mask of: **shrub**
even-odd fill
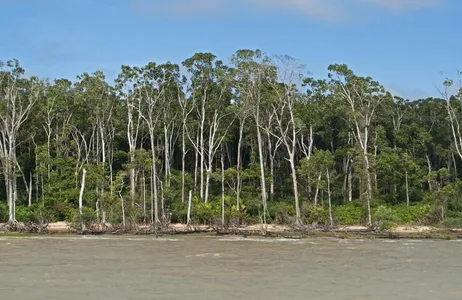
[[[396,224],[397,220],[397,218],[392,209],[384,206],[379,206],[376,211],[374,215],[374,219],[378,222],[379,226],[379,229],[383,231],[386,230],[390,229]]]
[[[413,205],[408,207],[405,205],[399,205],[392,207],[393,213],[396,217],[396,221],[400,223],[413,223],[420,222],[424,221],[428,214],[430,210],[431,206],[430,204],[419,204],[417,205]]]
[[[187,219],[187,214],[188,200],[184,201],[186,202],[177,201],[173,201],[170,208],[171,208],[172,213],[171,220],[172,223],[186,223]]]
[[[0,222],[7,222],[9,217],[9,211],[7,203],[1,202],[0,205]]]
[[[201,202],[199,203],[194,205],[192,212],[192,217],[193,215],[194,219],[200,223],[208,224],[212,224],[215,219],[217,216],[216,212],[211,202],[205,203],[206,202]]]
[[[444,226],[450,228],[462,228],[462,217],[448,217],[443,223]]]
[[[364,220],[367,213],[366,209],[364,205],[358,201],[354,201],[345,205],[333,206],[333,216],[340,224],[345,225],[355,225],[363,223]]]
[[[319,224],[321,225],[325,225],[329,223],[329,217],[327,209],[323,208],[322,206],[318,206],[310,204],[303,206],[303,210],[305,217],[305,221],[307,224],[311,224],[315,225]]]
[[[90,208],[86,207],[83,207],[81,215],[79,209],[73,209],[72,211],[73,219],[72,217],[71,227],[75,229],[79,230],[83,229],[82,225],[86,226],[83,228],[90,228],[92,224],[96,222],[96,214],[94,210]]]
[[[272,218],[276,223],[281,224],[285,224],[289,223],[291,218],[295,215],[295,208],[293,203],[289,203],[284,201],[281,201],[277,202],[272,202],[268,203],[268,209],[271,220]]]

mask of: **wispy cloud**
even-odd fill
[[[361,2],[381,8],[392,11],[406,11],[411,10],[426,9],[438,7],[444,4],[445,0],[358,0]]]
[[[387,12],[402,12],[423,9],[428,9],[443,6],[447,0],[131,0],[132,7],[135,12],[145,14],[154,14],[152,13],[167,14],[173,16],[189,16],[206,15],[226,13],[236,13],[237,7],[245,7],[257,13],[265,11],[284,11],[303,15],[310,18],[319,19],[330,21],[337,21],[354,17],[355,13],[358,9],[366,9],[370,8],[381,9]]]
[[[333,21],[342,20],[348,16],[347,1],[343,0],[243,0],[242,3],[253,5],[255,9],[278,10],[282,10],[304,15],[312,18],[329,20]]]

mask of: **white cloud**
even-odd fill
[[[224,13],[239,13],[238,8],[247,7],[249,10],[257,12],[268,11],[288,11],[292,13],[301,14],[311,18],[320,19],[331,21],[337,21],[355,17],[355,13],[358,9],[371,8],[381,9],[391,12],[400,12],[421,9],[428,9],[443,5],[446,0],[131,0],[132,7],[136,12],[150,14],[156,13],[185,16],[191,16]]]
[[[369,4],[377,7],[382,8],[393,11],[401,11],[421,9],[425,9],[432,8],[440,6],[444,4],[445,0],[359,0],[359,2],[363,2],[365,4]]]
[[[261,9],[282,10],[294,12],[318,19],[335,20],[344,19],[348,14],[347,1],[343,0],[244,0],[241,2],[253,4],[257,8]]]

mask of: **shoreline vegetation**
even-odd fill
[[[197,53],[181,62],[149,63],[144,65],[124,66],[111,82],[102,71],[79,74],[73,81],[63,78],[51,80],[28,75],[17,60],[0,61],[0,225],[0,231],[12,234],[49,233],[112,234],[228,234],[288,237],[323,236],[354,236],[459,238],[461,232],[450,228],[462,228],[462,139],[462,87],[457,80],[445,79],[440,98],[404,99],[393,94],[371,77],[357,74],[345,64],[327,65],[327,77],[312,77],[305,64],[287,55],[268,55],[260,50],[241,49],[224,61],[212,53]]]
[[[333,227],[317,226],[297,226],[273,224],[261,224],[234,226],[190,225],[177,223],[155,229],[149,224],[140,224],[124,229],[119,226],[108,224],[93,224],[87,227],[81,228],[72,223],[66,222],[54,222],[42,225],[16,222],[13,229],[9,223],[0,223],[0,235],[31,235],[35,234],[60,235],[76,234],[81,235],[155,235],[156,237],[172,235],[187,235],[198,234],[210,236],[217,236],[230,235],[246,237],[252,236],[274,238],[300,239],[318,237],[331,237],[345,239],[367,238],[412,239],[426,239],[445,240],[462,239],[462,228],[449,228],[420,225],[398,225],[386,230],[360,225],[342,225]]]

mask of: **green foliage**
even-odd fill
[[[16,209],[16,217],[17,221],[22,222],[30,222],[40,224],[49,223],[52,219],[52,215],[50,211],[50,210],[45,209],[41,204],[36,203],[30,207],[24,206],[17,206]]]
[[[75,229],[80,230],[82,229],[82,225],[84,226],[83,228],[88,228],[92,226],[97,220],[95,211],[89,208],[85,207],[82,210],[82,214],[79,213],[81,212],[77,209],[73,209],[71,213],[72,217],[71,227]]]
[[[412,205],[408,207],[403,204],[391,207],[393,214],[396,218],[396,222],[402,224],[406,224],[419,223],[424,222],[430,211],[431,205],[427,203],[427,204]]]
[[[227,223],[238,219],[248,223],[259,223],[264,213],[268,222],[291,223],[295,214],[294,197],[286,149],[279,139],[285,128],[290,129],[292,112],[297,133],[296,160],[303,219],[309,224],[328,224],[327,207],[311,205],[315,191],[319,189],[319,202],[326,202],[327,170],[329,175],[335,223],[350,225],[367,223],[366,203],[360,201],[346,202],[350,178],[353,198],[365,199],[365,172],[361,149],[369,151],[374,190],[371,206],[374,217],[385,229],[396,223],[440,223],[456,225],[462,211],[462,187],[456,171],[462,169],[455,149],[447,115],[448,103],[453,105],[454,118],[461,121],[460,100],[456,94],[449,100],[432,98],[410,101],[391,96],[382,85],[371,77],[358,76],[346,65],[341,64],[328,66],[328,78],[298,78],[298,72],[289,77],[300,79],[303,84],[290,86],[291,95],[281,94],[292,82],[282,82],[278,75],[287,72],[260,50],[243,49],[232,55],[229,66],[211,53],[197,53],[183,62],[185,72],[176,64],[150,62],[142,66],[123,66],[114,86],[107,82],[103,71],[78,75],[75,82],[63,79],[43,83],[35,77],[23,78],[26,73],[16,60],[0,64],[0,114],[10,125],[19,114],[17,110],[26,108],[30,98],[35,101],[28,112],[18,132],[5,133],[3,149],[14,146],[15,156],[1,158],[2,171],[16,177],[16,219],[23,222],[46,220],[89,224],[95,220],[96,205],[106,213],[108,222],[121,223],[121,196],[125,201],[126,222],[143,222],[150,218],[150,199],[146,208],[149,213],[143,213],[143,198],[151,198],[151,169],[153,160],[158,168],[155,179],[158,184],[159,208],[161,195],[173,222],[186,222],[187,199],[181,203],[183,154],[180,149],[185,148],[185,191],[195,190],[191,214],[194,223],[211,224],[221,221],[221,170],[218,162],[222,145],[225,155],[225,218]],[[208,204],[199,198],[199,178],[197,156],[203,150],[207,166],[210,155],[212,168]],[[263,211],[258,148],[262,143],[264,147],[272,147],[271,157],[266,153],[264,170],[266,183],[275,184],[267,211]],[[7,190],[3,180],[0,186],[0,221],[8,221]],[[76,214],[83,167],[88,171],[83,198],[84,215]],[[241,212],[236,210],[236,192],[238,186],[237,141],[242,141],[240,150]],[[368,130],[370,145],[360,145],[353,124]],[[33,207],[26,207],[30,178],[32,183]],[[203,141],[206,149],[200,149],[199,136],[202,117],[205,131]],[[136,149],[130,149],[127,130],[136,135]],[[131,195],[130,174],[134,174],[135,190]],[[281,106],[286,112],[290,105],[291,115],[273,109]],[[291,107],[287,96],[297,100]],[[155,147],[157,157],[152,157],[151,147]],[[238,135],[245,120],[242,138]],[[404,206],[408,195],[411,206]],[[258,137],[257,128],[265,128]],[[8,171],[10,161],[14,167]]]
[[[289,223],[291,219],[295,216],[295,207],[293,203],[294,202],[281,201],[277,201],[279,202],[269,202],[268,205],[268,210],[270,218],[279,224],[285,224]]]
[[[7,204],[4,202],[0,202],[0,222],[7,222],[9,217],[9,212]]]
[[[305,217],[305,222],[306,224],[319,225],[327,225],[329,221],[329,217],[327,209],[321,206],[311,205],[313,204],[308,204],[303,206],[302,210]]]
[[[447,218],[443,223],[444,226],[448,228],[462,228],[462,218]]]
[[[194,211],[193,216],[196,221],[203,224],[211,224],[216,220],[219,215],[216,209],[216,206],[209,202],[208,203],[202,202],[200,202],[194,205]]]
[[[359,201],[354,201],[344,205],[338,205],[333,207],[333,215],[336,220],[342,225],[355,225],[362,224],[366,218],[367,211],[363,203]]]
[[[377,210],[375,211],[374,215],[374,219],[377,223],[378,221],[379,229],[383,231],[391,229],[395,224],[396,226],[397,218],[392,209],[384,206],[379,206]]]

